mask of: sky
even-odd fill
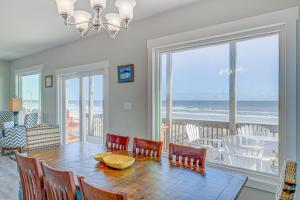
[[[229,100],[229,44],[221,44],[217,45],[204,47],[178,52],[172,54],[173,76],[173,100]],[[247,101],[278,101],[279,73],[279,39],[278,35],[273,35],[242,41],[237,43],[237,94],[238,100]],[[22,92],[24,100],[35,100],[39,99],[39,75],[22,76]],[[74,100],[79,99],[79,79],[68,80],[69,92],[68,91],[69,99]],[[103,100],[103,83],[102,76],[94,76],[95,89],[94,100]],[[165,99],[166,89],[166,75],[165,71],[166,63],[166,56],[162,54],[162,60],[161,64],[162,70],[162,84],[161,86],[163,99]]]
[[[173,79],[173,100],[229,100],[229,44],[218,44],[220,45],[209,46],[183,51],[172,53]],[[237,42],[236,46],[237,56],[237,98],[241,101],[278,101],[279,83],[279,39],[278,35],[273,35]],[[162,55],[162,60],[161,64],[162,72],[162,90],[163,100],[165,100],[166,86],[166,55]]]

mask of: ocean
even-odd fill
[[[195,101],[177,100],[173,100],[173,118],[178,119],[191,119],[195,120],[216,121],[229,121],[229,101]],[[279,107],[278,101],[237,101],[237,122],[252,123],[267,124],[271,124],[278,125]],[[68,109],[70,110],[70,114],[74,117],[79,117],[79,100],[68,100]],[[24,100],[24,106],[25,108],[34,110],[38,109],[38,101],[35,100],[29,101]],[[103,101],[95,100],[94,103],[94,113],[103,113]],[[161,110],[163,119],[166,115],[166,103],[167,102],[163,101]],[[88,105],[86,109],[88,112]]]

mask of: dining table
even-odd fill
[[[161,159],[154,159],[144,156],[136,156],[134,164],[130,167],[122,170],[110,168],[103,163],[94,160],[93,156],[99,153],[107,151],[107,148],[98,144],[83,142],[77,142],[55,148],[28,152],[26,156],[38,158],[53,167],[62,170],[72,171],[77,185],[77,180],[76,176],[84,176],[88,182],[97,187],[112,191],[127,193],[128,199],[159,200],[230,200],[237,199],[247,181],[247,176],[211,167],[206,167],[204,176],[198,172],[190,169],[178,167],[174,167],[170,165],[167,155],[162,155]],[[114,154],[132,155],[131,152],[121,151],[113,151]]]

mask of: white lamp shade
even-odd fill
[[[121,26],[120,25],[122,20],[119,14],[113,13],[109,13],[105,15],[105,19],[106,18],[108,23],[112,25],[110,25],[108,25],[108,30],[112,32],[118,32],[120,28],[119,28],[114,26]],[[112,24],[113,25],[114,25],[113,27]]]
[[[73,16],[74,16],[75,21],[76,25],[77,23],[76,28],[80,30],[80,31],[88,29],[89,24],[88,22],[89,20],[92,16],[89,12],[80,10],[76,10],[78,11],[75,11]],[[80,24],[77,24],[78,23]]]
[[[133,9],[136,5],[136,1],[134,0],[117,0],[115,4],[118,7],[120,15],[122,19],[127,19],[131,20],[133,17]]]
[[[103,8],[103,10],[106,6],[106,0],[90,0],[91,7],[94,8],[95,6],[99,6]]]
[[[78,0],[56,0],[57,6],[57,7],[59,14],[66,14],[70,16],[73,15],[74,9],[74,3]]]

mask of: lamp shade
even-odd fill
[[[87,30],[89,25],[88,21],[89,21],[92,16],[89,12],[80,10],[78,10],[74,12],[74,17],[76,25],[76,28],[80,30],[81,31]]]
[[[73,15],[74,9],[74,5],[77,0],[56,0],[57,6],[58,11],[60,15],[65,14],[69,16]]]
[[[109,13],[105,15],[105,17],[108,23],[113,25],[108,25],[108,30],[112,32],[117,32],[121,29],[117,27],[119,27],[120,26],[122,19],[121,19],[119,14],[113,13]]]
[[[90,0],[91,7],[94,8],[96,6],[102,7],[102,9],[105,9],[106,5],[106,0]]]
[[[11,98],[9,101],[8,108],[9,106],[9,111],[16,112],[21,111],[22,109],[22,99],[18,98]]]
[[[127,20],[131,20],[133,17],[133,9],[136,5],[136,1],[134,0],[117,0],[115,4],[118,8],[119,9],[119,13],[122,19],[125,20],[125,19]]]

